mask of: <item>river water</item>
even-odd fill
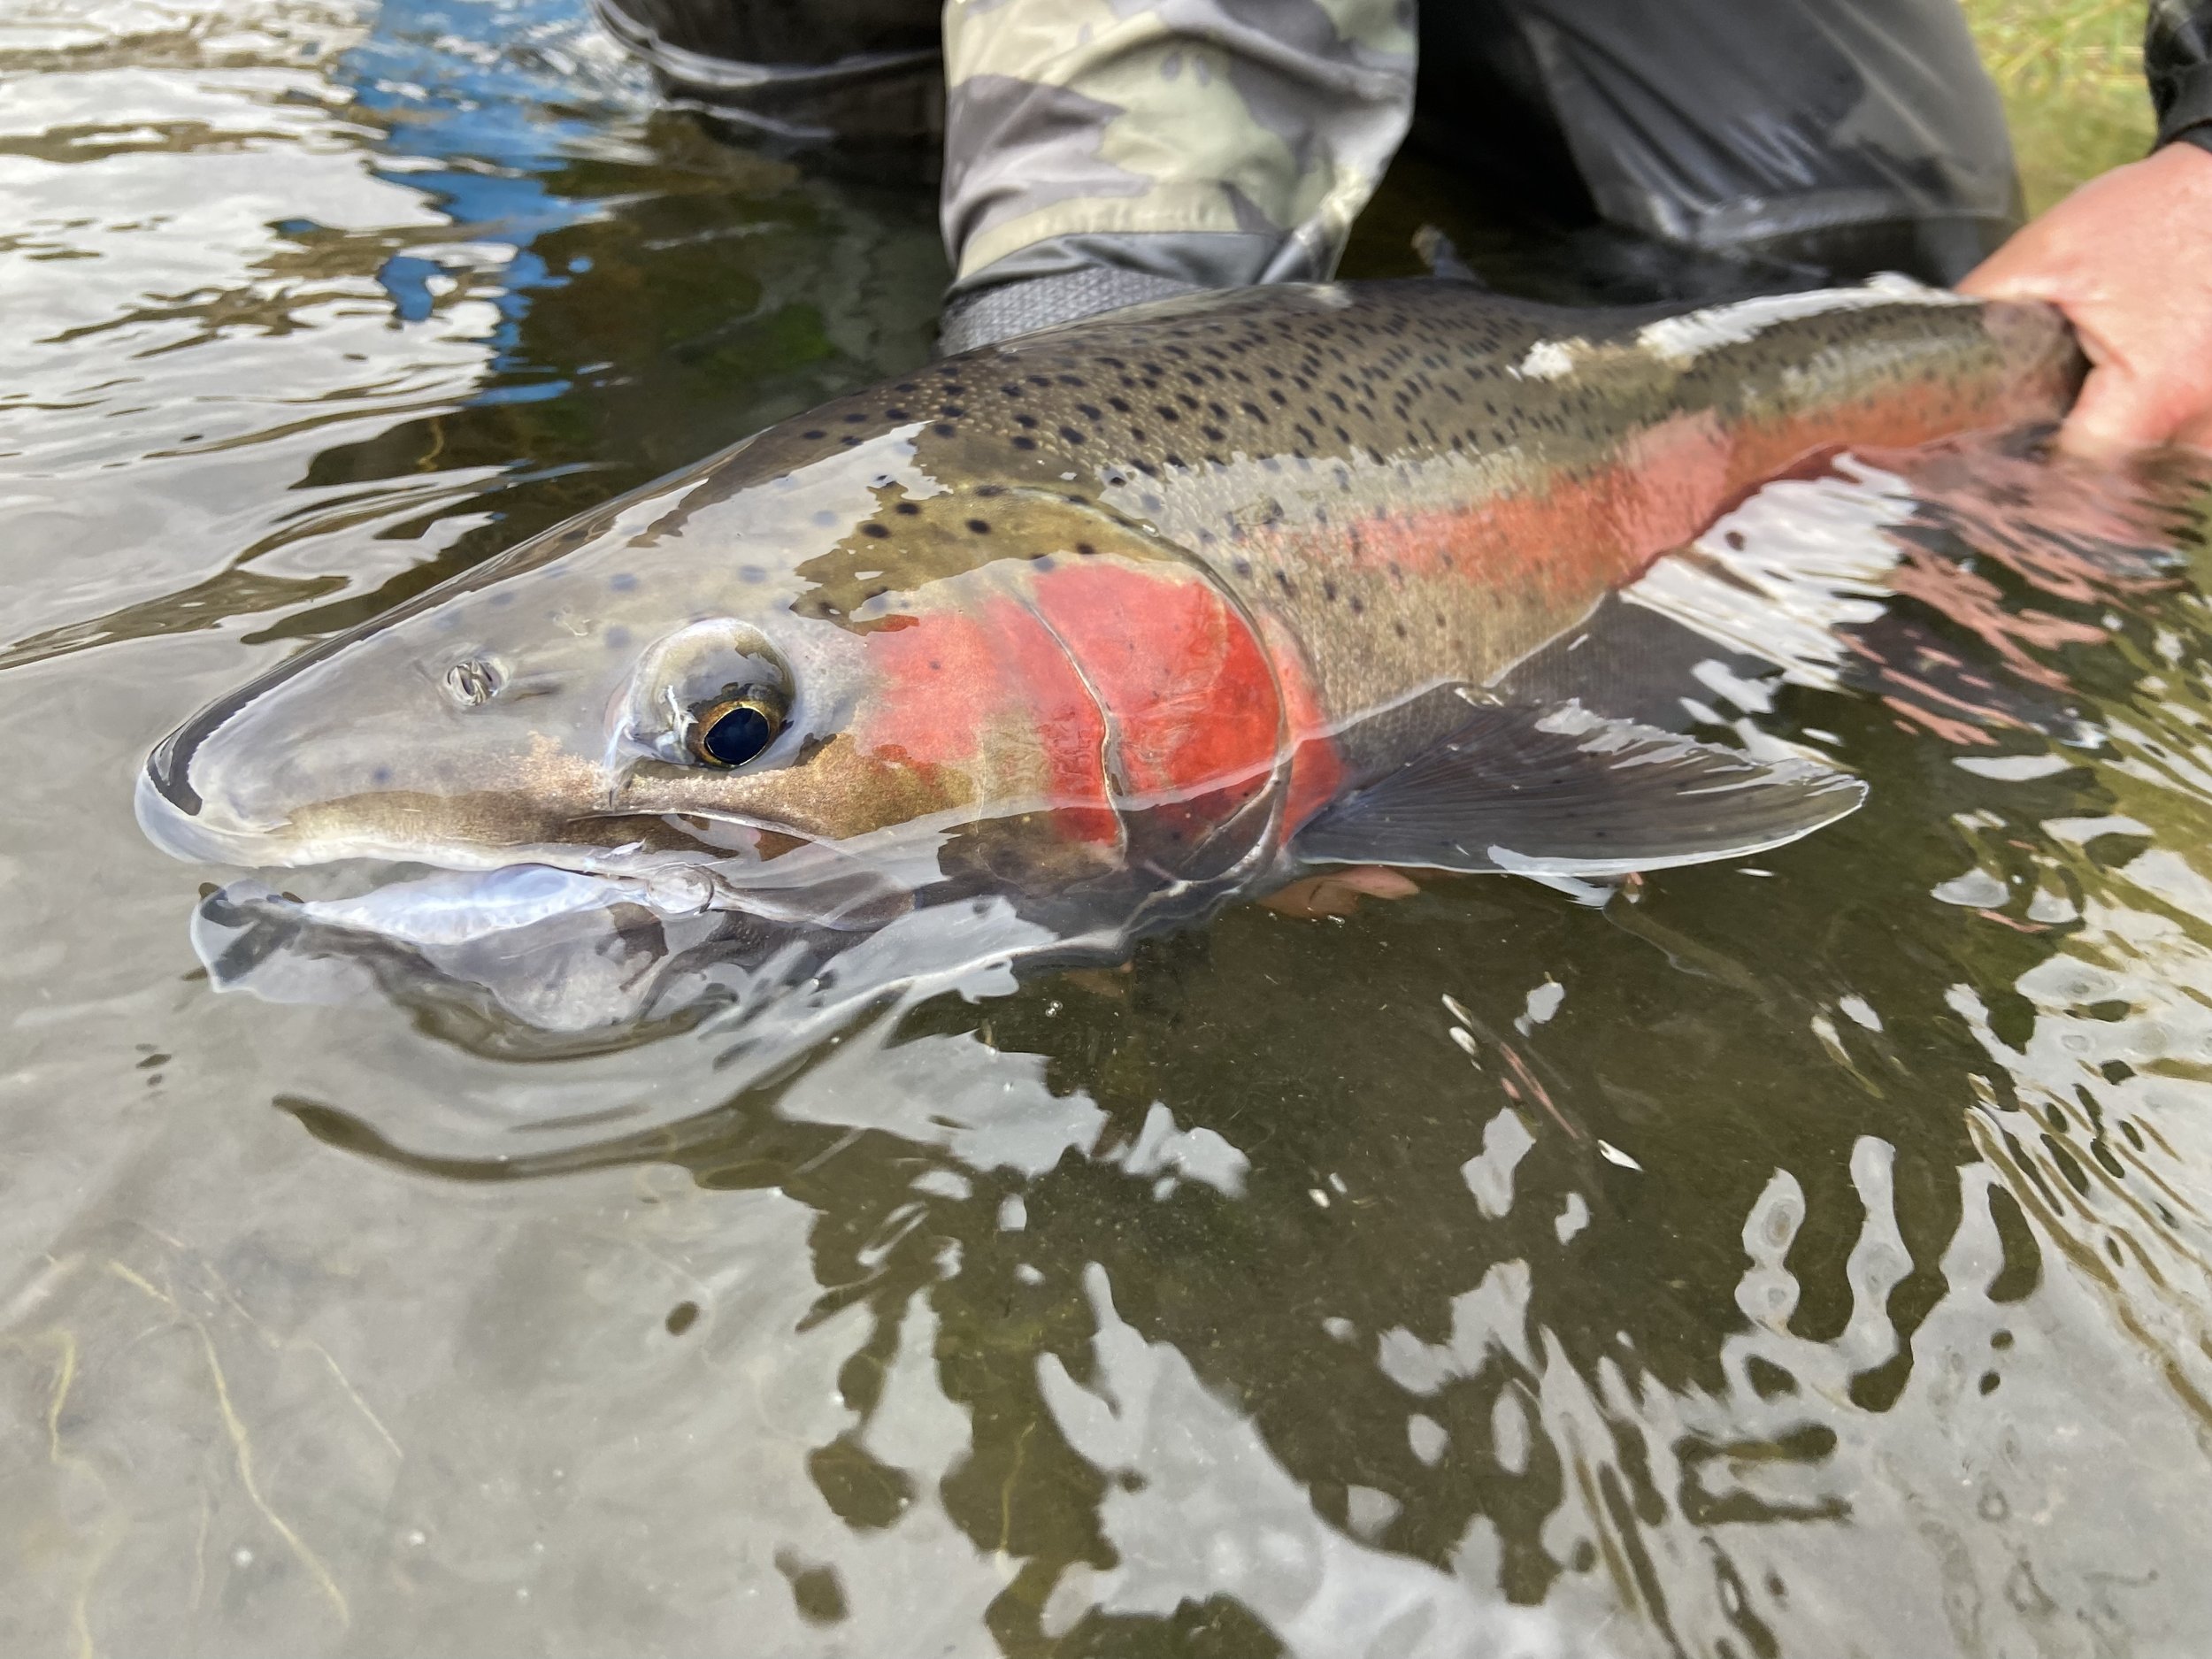
[[[0,1650],[35,1654],[2071,1655],[2200,1652],[2212,1612],[2201,1508],[2212,1449],[2212,612],[2188,582],[2085,580],[2037,513],[2094,482],[2022,485],[2011,548],[1924,616],[1922,669],[1984,663],[2064,716],[1996,730],[1813,684],[1712,710],[1843,761],[1874,786],[1856,817],[1757,863],[1669,872],[1601,904],[1522,881],[1455,879],[1334,919],[1245,910],[1142,949],[1133,967],[935,1002],[736,1093],[681,1043],[539,1062],[487,1058],[381,1002],[291,1007],[211,990],[187,937],[204,876],[145,845],[129,811],[135,768],[182,714],[295,650],[544,526],[834,392],[924,360],[943,273],[926,180],[751,154],[672,114],[569,0],[7,0],[0,7]]]

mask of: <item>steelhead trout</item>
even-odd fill
[[[229,913],[415,956],[537,1025],[578,1029],[667,1007],[672,980],[640,970],[587,995],[541,946],[575,927],[601,956],[615,934],[758,1009],[772,985],[868,995],[983,961],[1110,956],[1137,936],[1333,863],[1601,876],[1747,853],[1806,834],[1858,803],[1857,781],[1801,759],[1766,762],[1608,715],[1597,652],[1586,679],[1526,672],[1617,591],[1753,488],[1824,448],[1901,445],[2060,415],[2084,371],[2070,334],[2047,308],[1983,305],[1889,278],[1863,288],[1768,297],[1682,313],[1559,311],[1436,280],[1246,290],[1143,307],[971,352],[827,404],[547,534],[287,664],[196,716],[154,751],[140,785],[141,820],[157,842],[185,858],[376,877],[365,891],[314,899],[233,898]],[[525,992],[494,983],[530,964]]]

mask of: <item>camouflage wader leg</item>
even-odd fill
[[[1666,263],[1669,250],[1740,261],[1748,281],[1772,285],[1898,267],[1934,280],[1955,280],[2017,222],[2017,195],[2001,111],[1953,0],[1429,0],[1416,24],[1411,0],[945,0],[943,231],[957,272],[946,306],[948,350],[1139,300],[1202,288],[1326,277],[1410,123],[1414,143],[1529,223],[1594,227]],[[934,118],[936,0],[593,0],[617,33],[649,57],[672,88],[765,132],[801,136],[920,137]]]
[[[1650,297],[1671,291],[1668,262],[1718,264],[1738,291],[1902,269],[1930,280],[1955,280],[2018,223],[2018,194],[2001,110],[1954,0],[1432,0],[1419,12],[1417,96],[1411,102],[1407,9],[1361,0],[950,0],[946,13],[949,98],[943,225],[958,272],[947,305],[947,350],[1185,288],[1330,276],[1350,219],[1378,182],[1410,113],[1415,143],[1532,225],[1601,227],[1614,247],[1640,246]]]
[[[1349,230],[1403,137],[1412,112],[1415,43],[1408,0],[949,0],[945,12],[948,100],[942,227],[957,269],[943,326],[947,351],[1130,303],[1201,288],[1331,276]]]

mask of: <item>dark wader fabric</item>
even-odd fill
[[[1402,142],[1448,168],[1485,206],[1552,242],[1554,255],[1610,262],[1618,300],[1810,285],[1890,269],[1939,283],[1958,279],[2017,226],[2020,198],[2001,108],[1953,0],[1432,0],[1412,21],[1397,5],[1286,0],[1171,0],[1100,8],[1121,27],[1156,17],[1161,38],[1084,45],[1065,19],[1080,0],[955,0],[946,14],[951,50],[944,225],[959,265],[946,318],[949,349],[1179,288],[1330,276],[1353,219]],[[1119,140],[1125,123],[1171,133],[1193,105],[1204,111],[1205,135],[1145,150]],[[1584,226],[1607,234],[1557,241]]]
[[[945,312],[948,350],[1178,291],[1333,275],[1351,226],[1402,144],[1463,180],[1471,196],[1563,248],[1635,267],[1614,297],[1711,292],[1717,286],[1800,286],[1892,268],[1938,283],[1959,278],[2017,223],[2018,194],[2001,108],[1954,0],[1428,0],[1416,19],[1411,0],[593,0],[613,29],[655,64],[672,88],[755,129],[787,137],[933,138],[943,120],[942,226],[957,271]],[[2201,0],[2154,0],[2150,27],[2162,139],[2212,112]]]
[[[2017,227],[2022,211],[2001,107],[1954,0],[1763,0],[1661,5],[1644,0],[1453,0],[1425,8],[1412,142],[1540,222],[1595,221],[1663,242],[1844,280],[1893,269],[1936,284],[1955,282]]]
[[[2212,151],[2212,0],[2151,0],[2147,19],[2144,54],[2146,71],[2157,118],[2157,142],[2161,145],[2180,139]]]

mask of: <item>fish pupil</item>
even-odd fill
[[[732,767],[742,765],[764,751],[773,736],[773,728],[766,716],[757,710],[741,705],[727,710],[711,725],[700,740],[703,749],[717,762]]]

